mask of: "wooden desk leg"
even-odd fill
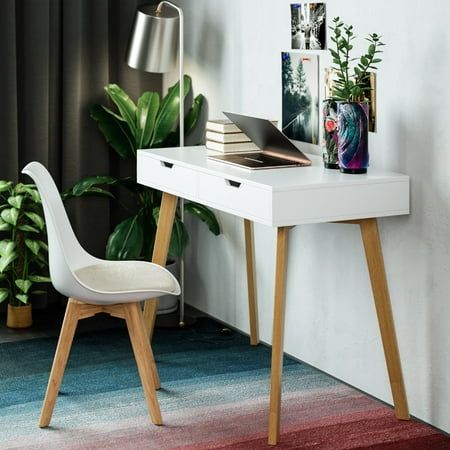
[[[155,241],[152,258],[152,262],[160,265],[165,266],[167,259],[168,252],[173,225],[176,209],[178,197],[167,193],[163,193],[159,217]],[[154,326],[158,304],[158,299],[150,299],[145,302],[143,315],[144,325],[150,339],[152,338],[153,334]]]
[[[269,445],[276,445],[279,438],[280,426],[281,390],[282,385],[283,353],[284,323],[285,307],[285,292],[287,261],[287,244],[289,227],[280,227],[277,231],[276,265],[275,280],[274,314],[273,321],[272,348],[271,377],[269,420],[269,432],[268,441]]]
[[[377,219],[364,219],[359,222],[366,255],[367,262],[378,319],[389,377],[394,403],[396,418],[404,420],[409,420],[409,413],[396,336],[389,294],[378,228]]]
[[[250,324],[250,344],[254,346],[258,345],[259,341],[258,321],[257,304],[256,293],[255,276],[254,253],[253,224],[250,220],[244,219],[245,242],[246,256],[247,285],[248,293],[249,314]]]

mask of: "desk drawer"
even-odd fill
[[[222,177],[204,174],[199,175],[198,184],[198,195],[199,201],[216,208],[242,217],[253,218],[270,219],[272,207],[271,202],[272,193],[268,190],[261,189],[252,185],[236,182]]]
[[[173,194],[189,197],[195,197],[197,188],[197,180],[198,174],[196,171],[167,162],[163,159],[159,160],[155,158],[143,157],[138,156],[139,160],[138,165],[137,181],[142,184]]]

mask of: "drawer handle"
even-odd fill
[[[161,161],[161,165],[167,168],[171,169],[173,167],[173,163],[170,163],[165,161]]]
[[[227,180],[225,180],[228,185],[235,188],[238,188],[242,185],[240,184],[242,183],[231,180],[225,179]]]

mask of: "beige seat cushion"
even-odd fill
[[[178,289],[178,284],[172,275],[160,266],[148,262],[132,261],[111,261],[88,266],[75,270],[74,273],[79,280],[88,288],[97,292],[110,293],[124,293],[157,291],[171,293],[176,293]]]

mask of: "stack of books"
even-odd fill
[[[218,151],[224,153],[234,153],[243,152],[258,151],[259,149],[251,140],[248,136],[241,131],[235,124],[228,120],[211,120],[207,122],[206,129],[206,147],[211,150]]]

